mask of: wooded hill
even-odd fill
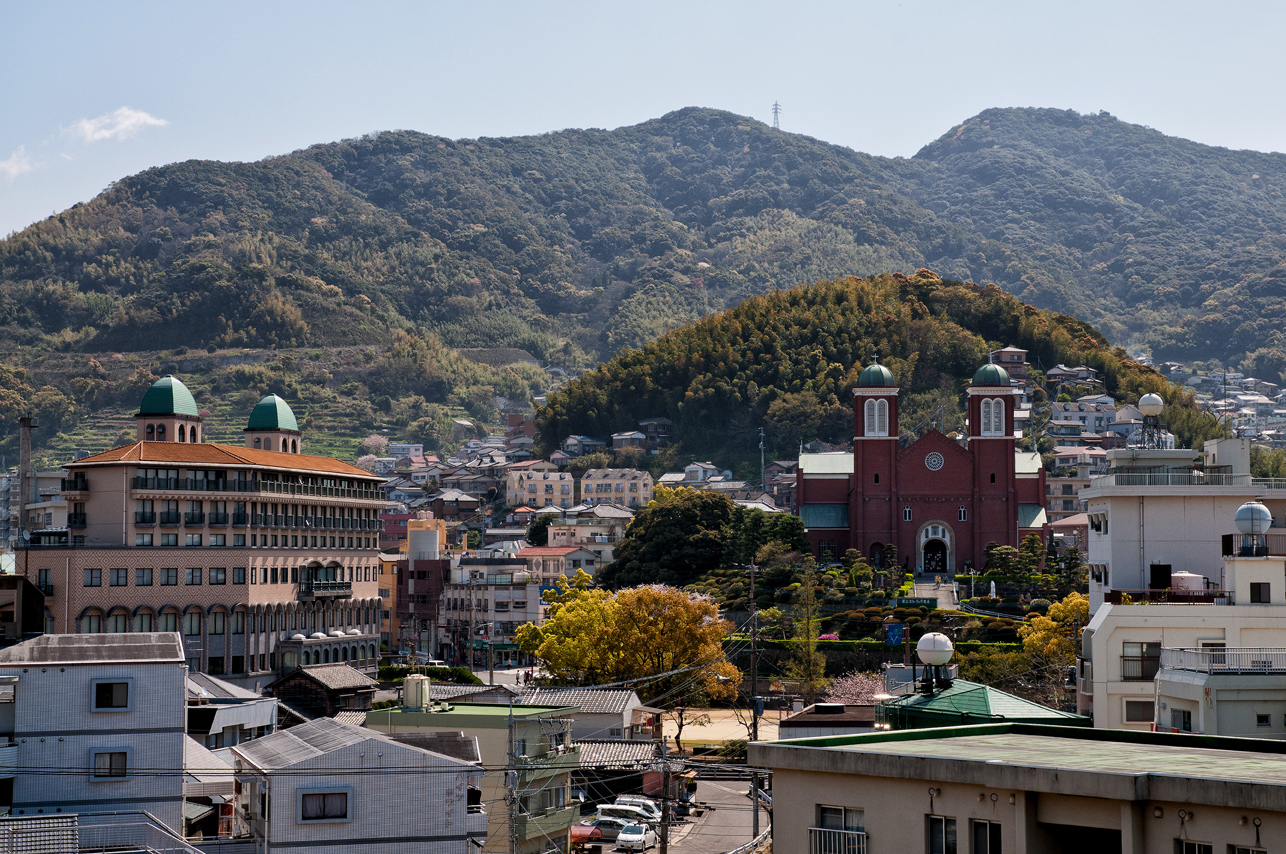
[[[569,433],[602,436],[633,428],[641,418],[665,417],[673,421],[672,442],[659,457],[662,469],[705,458],[733,465],[742,476],[758,481],[758,428],[765,427],[769,457],[794,458],[801,443],[817,439],[845,447],[852,438],[852,391],[861,369],[877,355],[892,371],[901,389],[900,422],[903,433],[932,423],[945,432],[963,426],[962,390],[992,349],[1008,344],[1027,349],[1032,365],[1085,364],[1100,371],[1108,393],[1127,402],[1153,390],[1171,402],[1166,423],[1185,447],[1219,433],[1214,419],[1194,409],[1192,400],[1151,369],[1132,361],[1087,324],[1069,316],[1028,306],[998,287],[944,280],[924,269],[911,277],[897,274],[829,281],[749,298],[737,306],[671,332],[642,348],[622,353],[553,394],[538,416],[542,443],[549,449]]]
[[[47,342],[92,351],[218,346],[326,346],[377,342],[397,326],[428,329],[449,346],[517,347],[562,363],[589,363],[756,293],[817,279],[929,267],[953,279],[996,283],[1034,305],[1066,311],[1093,323],[1115,341],[1151,341],[1156,358],[1215,358],[1234,363],[1254,351],[1258,374],[1286,369],[1286,267],[1280,266],[1286,237],[1286,156],[1200,146],[1101,114],[1041,109],[991,109],[952,129],[910,159],[873,157],[716,110],[690,108],[617,131],[577,130],[508,139],[451,140],[408,131],[378,133],[251,163],[184,162],[123,178],[104,193],[0,242],[0,346]]]

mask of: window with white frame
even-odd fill
[[[908,505],[903,508],[903,521],[908,522],[912,521],[912,508]]]
[[[1001,854],[1001,826],[998,822],[974,819],[970,821],[971,829],[971,846],[970,851],[974,854]]]
[[[927,823],[926,846],[927,854],[958,854],[957,847],[957,827],[955,818],[935,815],[927,815],[926,819]]]
[[[865,402],[864,409],[864,436],[888,436],[888,400],[880,400],[870,399]]]

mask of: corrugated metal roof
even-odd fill
[[[632,690],[618,690],[575,688],[530,688],[523,691],[519,698],[524,705],[567,706],[579,706],[583,714],[622,714],[633,700],[636,704],[638,700],[636,693]]]
[[[609,767],[648,766],[659,753],[657,743],[649,740],[578,740],[573,743],[579,748],[581,768]]]
[[[120,662],[164,662],[183,663],[184,659],[181,638],[177,633],[132,633],[48,634],[26,640],[0,651],[0,663],[13,664]]]
[[[840,453],[827,453],[801,454],[799,460],[799,470],[806,474],[852,474],[854,470],[854,461],[852,453],[844,452]]]
[[[204,673],[190,671],[187,678],[189,698],[235,699],[264,699],[261,695]]]
[[[405,750],[435,756],[451,764],[470,764],[453,757],[441,754],[410,744],[405,744],[376,731],[323,717],[310,721],[253,741],[232,747],[232,751],[262,770],[269,771],[287,768],[307,760],[353,745],[374,741]],[[386,757],[386,767],[398,767],[395,763],[390,766]]]

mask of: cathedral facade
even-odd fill
[[[1016,546],[1029,533],[1045,534],[1045,474],[1038,454],[1017,449],[1014,427],[1014,392],[1005,369],[989,364],[979,369],[968,389],[967,436],[959,441],[934,429],[912,442],[900,437],[898,417],[899,389],[890,370],[876,363],[862,370],[854,395],[854,436],[852,453],[802,454],[797,475],[797,504],[814,552],[820,560],[838,560],[849,549],[857,549],[874,564],[885,565],[889,543],[896,546],[898,564],[929,575],[952,575],[983,566],[988,543]]]

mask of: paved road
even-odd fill
[[[715,854],[730,851],[748,842],[753,838],[751,804],[746,794],[749,787],[748,781],[734,780],[700,780],[695,801],[708,807],[702,816],[691,818],[683,824],[671,829],[670,851],[676,854]],[[768,829],[768,812],[761,806],[759,810],[760,831]]]
[[[918,598],[937,598],[939,608],[953,608],[957,606],[958,602],[950,582],[944,581],[938,586],[931,575],[925,580],[917,579],[913,591],[913,595]]]

